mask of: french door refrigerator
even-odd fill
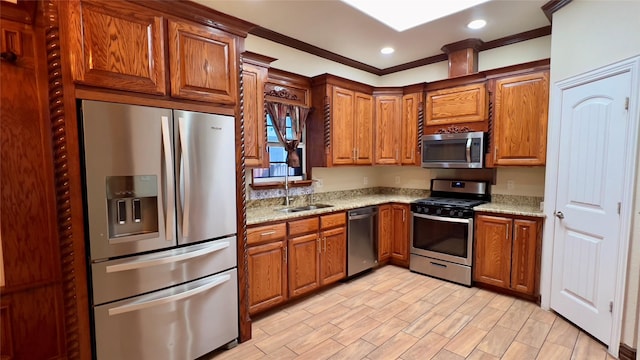
[[[233,344],[238,336],[238,301],[236,244],[235,126],[233,117],[175,110],[85,100],[79,103],[79,118],[83,152],[85,209],[88,229],[88,257],[90,261],[90,277],[94,352],[96,359],[194,359],[224,345]]]

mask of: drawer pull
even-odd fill
[[[260,236],[267,236],[272,235],[276,233],[276,231],[269,231],[267,232],[261,233]]]

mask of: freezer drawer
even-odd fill
[[[183,283],[232,268],[237,266],[236,248],[236,236],[171,250],[107,261],[92,264],[93,304],[97,305],[149,292]]]
[[[100,306],[94,308],[95,323],[96,353],[98,360],[121,359],[152,360],[173,359],[194,359],[238,338],[237,270],[233,269],[226,272],[201,279],[187,284],[126,300]]]

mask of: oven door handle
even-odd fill
[[[470,220],[471,219],[462,219],[445,217],[428,215],[413,213],[412,213],[414,217],[422,218],[427,219],[438,221],[442,221],[456,223],[464,223],[468,224]]]

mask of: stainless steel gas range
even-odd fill
[[[473,220],[474,214],[473,207],[490,201],[489,186],[486,182],[433,179],[431,185],[431,197],[411,203],[412,218],[411,229],[410,269],[415,272],[436,277],[471,287],[473,251]]]

